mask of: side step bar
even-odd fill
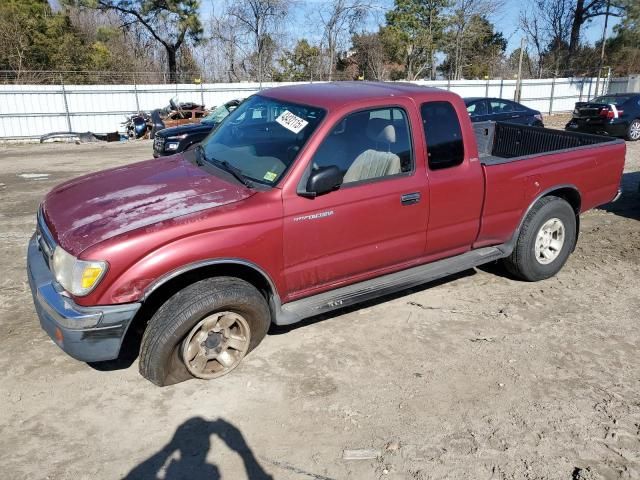
[[[389,274],[291,302],[276,306],[275,324],[280,325],[290,325],[303,319],[379,297],[431,281],[509,256],[513,248],[505,244],[477,249],[452,257]]]

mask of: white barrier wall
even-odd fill
[[[120,124],[127,116],[138,111],[149,111],[166,106],[172,97],[178,101],[203,103],[210,108],[235,98],[243,98],[259,91],[259,83],[220,83],[222,84],[131,85],[0,85],[0,139],[35,138],[47,133],[64,131],[104,133],[123,130]],[[592,98],[595,91],[596,78],[558,79],[523,80],[521,103],[544,113],[571,111],[575,102]],[[458,81],[415,81],[416,84],[448,89],[464,97],[500,97],[513,100],[516,84],[515,80],[462,80]],[[263,88],[292,84],[286,83],[264,83]],[[604,90],[603,80],[599,90]]]

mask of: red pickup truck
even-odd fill
[[[94,362],[118,358],[127,331],[143,330],[138,370],[157,386],[192,378],[211,379],[228,373],[264,338],[271,324],[283,325],[501,259],[515,277],[533,282],[558,273],[577,243],[580,213],[618,197],[626,144],[618,139],[504,123],[471,124],[462,98],[447,91],[397,83],[346,82],[282,87],[263,91],[245,101],[193,151],[87,175],[59,185],[46,196],[37,214],[37,230],[28,246],[28,271],[34,302],[42,327],[63,350],[79,360]]]

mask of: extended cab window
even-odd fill
[[[412,171],[413,163],[409,128],[406,114],[402,108],[384,108],[357,112],[349,115],[340,121],[324,140],[313,157],[312,169],[316,170],[330,166],[337,166],[343,174],[343,184],[386,177]]]
[[[423,103],[421,109],[422,120],[426,139],[429,168],[433,170],[453,167],[462,163],[464,156],[464,148],[459,120],[455,110],[449,102],[443,101]]]

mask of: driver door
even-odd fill
[[[305,296],[406,266],[424,254],[428,211],[427,179],[423,168],[416,168],[416,160],[424,151],[416,152],[410,134],[408,113],[414,110],[398,107],[386,107],[355,112],[345,117],[333,127],[317,149],[309,166],[311,170],[334,165],[342,170],[345,179],[339,189],[312,199],[294,194],[284,198],[284,272],[288,295],[286,301]]]

